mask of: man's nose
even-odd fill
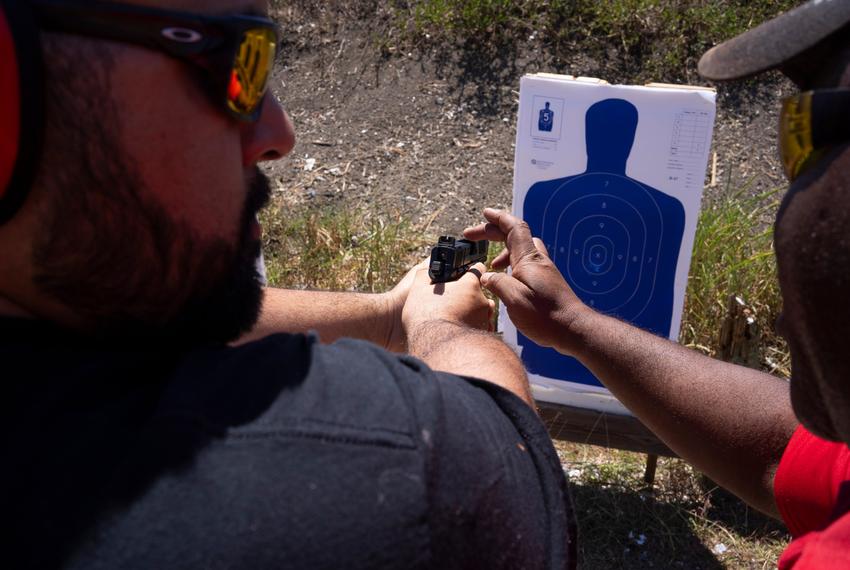
[[[273,94],[268,93],[263,101],[260,117],[256,122],[245,124],[242,132],[243,146],[243,159],[245,166],[252,166],[260,162],[276,160],[288,154],[294,146],[295,142],[294,128],[289,117]]]

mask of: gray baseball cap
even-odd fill
[[[779,67],[847,28],[850,24],[850,0],[811,0],[709,50],[699,61],[698,72],[705,78],[720,81],[741,78]]]

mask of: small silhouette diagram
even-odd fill
[[[582,174],[533,184],[526,196],[523,215],[534,235],[543,240],[553,261],[581,300],[598,311],[623,319],[666,338],[670,333],[674,298],[674,282],[685,222],[685,211],[679,200],[626,176],[626,165],[633,146],[639,117],[638,110],[633,104],[621,99],[607,99],[591,105],[586,114],[587,170]],[[518,332],[524,363],[529,372],[547,377],[597,386],[602,386],[591,372],[575,359],[538,345]]]
[[[552,132],[554,123],[554,112],[550,108],[550,102],[545,102],[545,108],[539,111],[538,126],[538,131],[548,132]]]

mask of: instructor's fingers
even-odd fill
[[[510,264],[510,251],[506,249],[497,255],[491,263],[492,269],[497,270],[501,270],[507,268]]]
[[[504,242],[506,239],[506,234],[501,231],[497,225],[490,223],[485,223],[463,230],[463,236],[467,239],[475,241],[485,239],[491,241]]]
[[[537,253],[528,224],[506,212],[489,208],[484,210],[484,217],[491,223],[499,227],[500,230],[505,233],[507,247],[511,254],[511,260],[514,267],[523,258]]]
[[[487,273],[482,276],[482,285],[498,297],[509,309],[514,306],[524,302],[525,298],[530,295],[530,291],[526,285],[511,276],[504,273]]]
[[[541,239],[535,237],[534,239],[533,237],[533,242],[538,251],[543,254],[549,257],[548,251],[545,245]]]

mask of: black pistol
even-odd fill
[[[472,265],[478,262],[486,262],[489,244],[488,240],[473,241],[462,239],[458,239],[448,236],[443,236],[438,239],[438,244],[432,249],[429,270],[429,275],[434,283],[443,283],[457,279],[467,272]]]

